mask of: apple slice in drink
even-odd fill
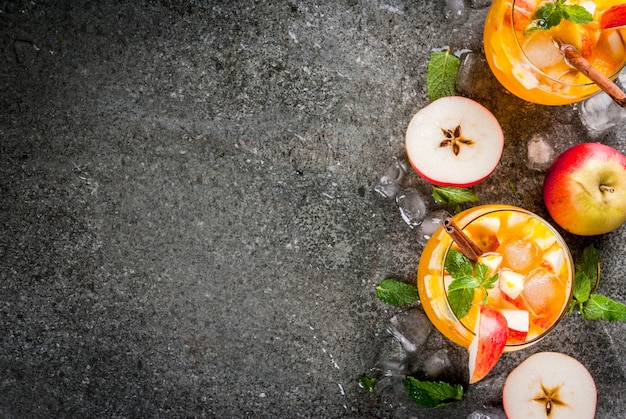
[[[459,96],[447,96],[436,100],[424,107],[413,116],[406,131],[406,149],[409,161],[416,172],[431,184],[442,186],[467,187],[475,185],[485,179],[495,170],[503,151],[504,137],[500,125],[492,113],[480,104],[470,99]]]
[[[542,352],[532,355],[514,369],[508,376],[504,384],[502,399],[504,409],[508,419],[529,418],[549,418],[556,419],[563,418],[592,419],[595,415],[597,399],[597,392],[594,380],[588,370],[579,361],[565,354],[553,352]]]
[[[500,311],[507,321],[508,329],[508,334],[507,343],[518,343],[526,341],[527,336],[530,329],[529,313],[527,310],[507,309],[501,309]]]
[[[481,306],[477,320],[475,330],[475,335],[469,347],[469,374],[470,378],[469,383],[471,384],[481,380],[493,369],[500,357],[505,347],[508,335],[508,328],[506,319],[500,312],[486,306]]]
[[[626,26],[626,3],[622,3],[613,6],[606,10],[602,15],[600,22],[600,28],[604,30],[605,29],[612,29],[624,27]]]

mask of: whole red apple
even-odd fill
[[[559,155],[547,171],[543,186],[543,199],[548,211],[556,223],[566,230],[574,234],[587,236],[606,233],[618,228],[626,221],[626,156],[612,147],[599,143],[583,143],[572,147]]]

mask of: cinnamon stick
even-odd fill
[[[444,229],[451,237],[458,247],[460,252],[464,254],[471,262],[476,263],[479,256],[483,253],[482,249],[465,234],[462,230],[450,217],[446,217],[442,223]]]
[[[565,44],[561,44],[560,48],[567,62],[585,75],[597,85],[615,101],[619,106],[626,107],[626,93],[619,88],[616,84],[590,64],[588,60],[585,59],[575,47]]]

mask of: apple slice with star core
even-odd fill
[[[568,149],[558,156],[546,172],[543,187],[543,199],[548,211],[555,222],[570,233],[586,236],[603,234],[616,229],[626,222],[626,155],[609,146],[597,142],[578,144]]]
[[[505,347],[508,335],[508,326],[505,317],[498,311],[486,306],[481,306],[476,324],[475,335],[469,347],[469,383],[471,384],[481,380],[491,371],[498,361]]]
[[[417,112],[412,118],[407,128],[405,141],[408,158],[415,171],[429,183],[440,186],[470,187],[487,178],[495,169],[501,157],[504,144],[504,137],[500,124],[492,113],[480,104],[470,99],[459,96],[446,96],[432,102]]]
[[[531,356],[521,363],[509,374],[504,383],[502,400],[504,409],[508,419],[545,418],[554,419],[593,419],[595,415],[597,399],[597,392],[594,380],[587,368],[577,360],[563,353],[551,352],[540,352]]]

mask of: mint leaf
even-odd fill
[[[456,80],[461,61],[455,56],[451,54],[449,49],[432,52],[427,67],[427,77],[426,82],[428,95],[431,101],[438,99],[445,96],[452,96],[456,95]]]
[[[579,5],[575,5],[565,4],[565,0],[558,0],[555,2],[547,2],[538,8],[533,15],[533,20],[525,31],[525,34],[537,30],[546,30],[555,27],[564,19],[577,24],[585,24],[593,22],[593,15],[586,9]]]
[[[498,278],[498,273],[487,279],[488,268],[485,264],[477,263],[474,267],[470,260],[460,252],[452,247],[447,254],[444,266],[447,273],[454,279],[448,286],[448,301],[452,310],[457,317],[461,319],[467,315],[471,309],[476,289],[482,289],[486,302],[487,296],[487,290],[493,288]]]
[[[406,393],[413,401],[421,406],[435,408],[459,401],[463,400],[463,387],[459,384],[452,385],[441,381],[436,382],[426,381],[421,381],[413,377],[407,376],[404,380],[404,388]]]
[[[593,320],[604,319],[608,321],[616,321],[614,320],[626,321],[626,305],[622,303],[613,300],[603,295],[594,294],[584,303],[582,313],[583,317],[588,320]]]
[[[436,202],[451,205],[456,205],[469,202],[474,203],[479,201],[478,197],[471,189],[445,186],[440,186],[432,185],[432,196]]]
[[[360,375],[358,378],[359,382],[359,386],[373,393],[374,391],[377,380],[373,378],[368,377],[364,375]]]
[[[473,272],[473,268],[471,263],[467,257],[466,257],[460,252],[453,248],[452,247],[449,251],[444,264],[445,270],[454,278],[459,278],[463,276],[471,276]]]
[[[376,286],[376,296],[385,303],[395,306],[405,306],[413,303],[419,300],[419,297],[417,287],[413,285],[391,279],[385,279]]]
[[[599,252],[591,245],[584,249],[580,260],[575,267],[575,277],[573,295],[573,300],[570,311],[574,306],[578,305],[579,311],[583,312],[583,304],[589,299],[599,280],[600,265]]]
[[[448,292],[448,299],[450,306],[456,317],[460,319],[465,317],[469,312],[471,310],[472,304],[474,298],[475,290],[474,288],[460,288]]]

